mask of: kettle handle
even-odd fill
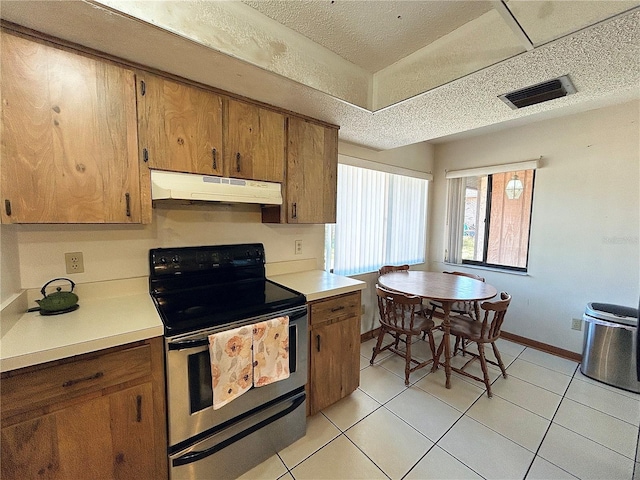
[[[51,280],[44,285],[41,290],[41,294],[45,297],[47,296],[46,293],[46,287],[52,283],[56,281],[61,280],[68,281],[71,285],[71,290],[69,291],[73,292],[75,285],[75,283],[71,280],[67,278],[60,277]]]

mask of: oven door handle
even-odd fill
[[[208,338],[197,338],[199,339],[185,340],[177,341],[168,343],[168,350],[180,350],[200,347],[209,345],[209,341]]]
[[[219,443],[207,449],[188,453],[172,460],[172,465],[175,467],[196,462],[216,453],[247,436],[293,412],[305,402],[306,396],[303,391],[292,403],[289,407],[263,420]]]

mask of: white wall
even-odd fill
[[[354,157],[422,172],[432,173],[434,163],[434,151],[433,146],[425,142],[410,145],[385,151],[378,151],[341,142],[338,150],[340,155]],[[376,272],[352,277],[367,282],[367,288],[362,291],[362,302],[366,308],[361,320],[361,332],[365,333],[378,327],[377,301],[374,287],[378,276]],[[426,263],[410,267],[414,269],[426,269]],[[431,185],[429,185],[429,202],[431,202]],[[427,252],[429,249],[429,238],[427,238]],[[429,223],[429,217],[426,222]]]
[[[1,254],[0,263],[0,304],[6,301],[13,295],[21,291],[19,258],[17,238],[17,227],[13,225],[0,225],[0,250]]]
[[[27,225],[9,226],[17,230],[13,246],[2,244],[2,264],[4,277],[5,263],[19,256],[20,288],[39,288],[50,279],[60,276],[71,278],[75,282],[82,283],[149,275],[148,260],[148,249],[160,247],[260,242],[265,244],[267,263],[313,258],[317,259],[317,268],[323,268],[324,238],[323,225],[274,225],[261,223],[260,207],[256,205],[222,205],[210,204],[204,207],[192,206],[157,207],[154,211],[153,224],[144,226],[112,225]],[[85,273],[69,275],[65,273],[64,252],[83,251]],[[294,255],[294,240],[303,240],[303,254]],[[3,280],[3,299],[5,285]]]
[[[485,135],[436,145],[431,208],[429,270],[451,270],[452,266],[443,264],[444,222],[446,194],[445,169],[457,169],[542,158],[542,166],[536,172],[528,268],[528,276],[455,268],[482,274],[491,284],[512,294],[513,298],[504,327],[505,331],[575,352],[581,352],[583,333],[571,330],[571,318],[581,318],[586,303],[592,301],[637,306],[639,295],[639,266],[640,156],[639,104],[637,101]]]

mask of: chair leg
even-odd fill
[[[485,386],[486,386],[487,392],[488,397],[491,398],[492,396],[489,377],[488,372],[487,363],[485,358],[484,345],[483,343],[477,343],[478,347],[479,357],[483,374]]]
[[[432,320],[436,307],[434,306],[432,306],[430,311],[427,317],[430,320]],[[425,332],[427,331],[423,332],[423,340],[426,338],[427,332]]]
[[[374,364],[374,360],[378,353],[379,353],[380,349],[384,336],[386,333],[385,329],[381,327],[376,344],[373,349],[373,353],[370,361],[370,365]]]
[[[394,347],[396,349],[398,349],[400,340],[401,340],[401,336],[399,333],[395,332],[394,334],[395,338],[395,342]]]
[[[432,358],[435,364],[436,358],[436,354],[435,341],[432,330],[427,330],[429,331],[423,332],[428,335],[429,340],[429,344],[432,355]]]
[[[453,356],[455,356],[460,347],[461,339],[460,335],[455,337],[454,351]],[[462,341],[462,345],[463,355],[463,357],[465,353],[464,346],[464,341]]]
[[[444,347],[444,342],[445,340],[444,335],[437,350],[436,354],[432,368],[432,372],[434,372],[438,369],[439,363],[439,359],[443,351]]]
[[[503,376],[506,380],[507,376],[506,369],[504,365],[499,352],[496,345],[495,346],[495,342],[491,342],[492,348],[495,356],[497,360]]]
[[[409,380],[411,365],[411,344],[412,336],[407,334],[406,338],[407,342],[405,354],[405,385],[408,386],[409,384]]]

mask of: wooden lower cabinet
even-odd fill
[[[358,388],[360,368],[360,318],[361,292],[352,293],[328,298],[310,303],[310,328],[308,397],[309,415],[313,415],[348,395]]]
[[[24,369],[3,373],[0,389],[2,405],[1,454],[2,458],[0,474],[3,479],[44,478],[59,479],[86,478],[141,479],[167,479],[166,432],[162,338],[151,340]]]

